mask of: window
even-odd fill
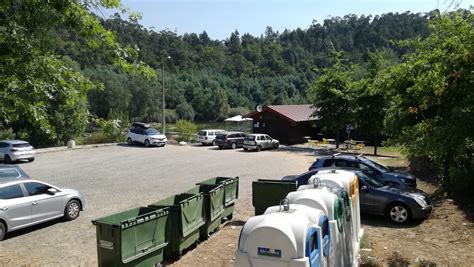
[[[52,188],[50,186],[40,183],[35,182],[32,182],[28,183],[24,183],[24,185],[26,188],[30,196],[44,194],[48,194],[48,189]]]
[[[329,233],[329,227],[328,220],[326,220],[323,222],[322,229],[322,237],[325,238]]]
[[[24,196],[23,192],[19,184],[15,184],[15,185],[8,186],[1,188],[0,189],[0,199],[8,199],[19,198]]]
[[[258,140],[265,140],[265,137],[264,136],[260,136],[259,135]]]
[[[8,143],[0,142],[0,148],[4,148],[9,146]]]
[[[197,134],[200,135],[206,136],[206,131],[201,131]]]
[[[311,253],[318,249],[318,239],[317,232],[313,233],[310,237],[310,251]]]
[[[334,161],[333,159],[328,159],[323,162],[323,166],[321,167],[331,167],[333,165]]]
[[[350,167],[350,165],[348,161],[340,159],[337,159],[335,162],[335,166],[338,167]]]
[[[19,148],[30,147],[30,144],[26,142],[24,143],[20,143],[11,145],[14,146],[12,147]]]
[[[265,135],[266,140],[272,140],[272,138],[271,137],[267,135],[266,137]]]
[[[13,168],[9,168],[5,169],[0,169],[0,178],[16,178],[20,177],[20,173],[15,169]]]

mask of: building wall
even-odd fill
[[[262,133],[267,134],[274,138],[278,139],[282,144],[292,144],[301,143],[304,136],[310,136],[313,138],[317,136],[318,132],[316,128],[311,127],[310,122],[291,123],[283,118],[273,113],[267,111],[263,111],[252,116],[253,120],[253,133]]]

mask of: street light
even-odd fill
[[[162,131],[164,136],[166,132],[165,127],[166,122],[165,121],[165,95],[164,78],[164,61],[162,61]],[[171,59],[171,57],[169,56],[167,56],[167,59]]]

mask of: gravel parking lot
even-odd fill
[[[304,172],[314,157],[309,154],[283,150],[245,153],[241,150],[219,150],[213,147],[191,146],[167,146],[163,148],[146,148],[138,146],[131,147],[118,145],[106,147],[63,151],[39,154],[33,163],[20,164],[22,168],[34,178],[61,187],[80,189],[86,197],[86,209],[77,220],[70,222],[59,220],[11,233],[0,245],[0,265],[7,266],[29,265],[34,266],[97,266],[97,261],[95,227],[90,223],[93,219],[134,207],[146,205],[172,194],[179,193],[193,186],[196,182],[216,176],[239,176],[241,184],[234,221],[245,220],[254,212],[251,203],[251,181],[259,178],[277,179],[285,175]],[[215,235],[209,242],[219,237]]]

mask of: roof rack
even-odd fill
[[[342,154],[340,153],[336,153],[332,155],[332,158],[335,158],[333,157],[338,156]]]
[[[354,157],[357,159],[360,157],[363,157],[365,155],[362,154],[360,154]]]

